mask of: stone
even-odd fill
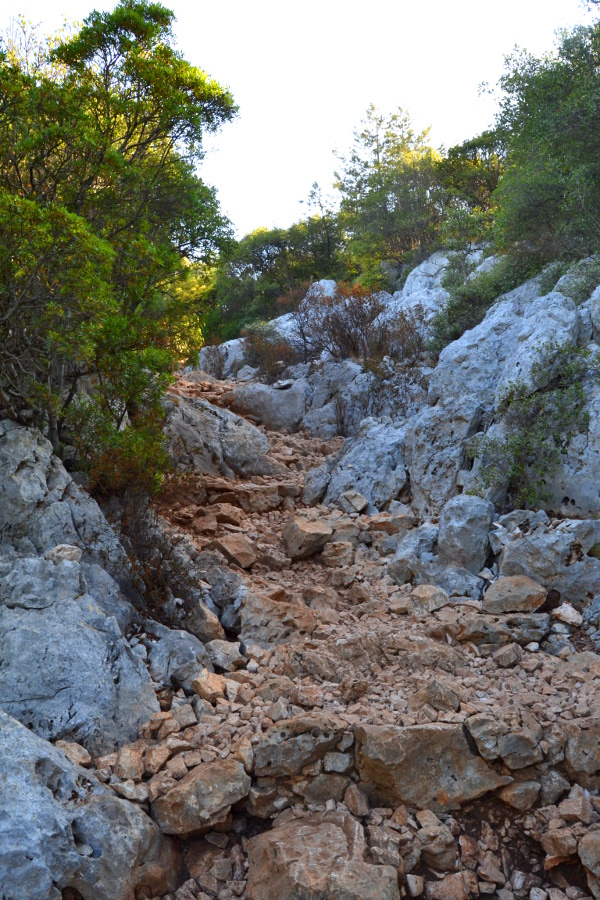
[[[389,797],[391,802],[404,804],[418,808],[442,811],[459,808],[462,804],[510,782],[510,778],[498,774],[486,765],[482,758],[471,751],[461,725],[446,724],[404,727],[371,725],[358,726],[356,730],[357,747],[356,751],[357,769],[362,780]]]
[[[257,428],[233,412],[216,406],[201,398],[184,398],[179,396],[162,401],[168,418],[164,429],[170,453],[175,461],[202,474],[221,475],[225,477],[280,474],[285,467],[269,456],[270,447],[267,437]]]
[[[525,534],[514,533],[504,548],[499,558],[499,571],[501,575],[527,575],[548,590],[557,591],[562,602],[568,601],[576,608],[580,607],[582,598],[595,596],[600,578],[600,561],[590,553],[596,545],[600,545],[600,520],[563,519],[557,526],[551,529],[543,522]]]
[[[445,590],[434,585],[422,584],[414,588],[411,594],[411,598],[416,608],[424,611],[430,613],[442,608],[449,603],[449,597]]]
[[[421,858],[424,863],[437,871],[449,872],[455,869],[458,856],[458,846],[450,830],[442,824],[434,824],[423,827],[416,835],[422,847],[421,852]]]
[[[141,781],[144,770],[144,749],[140,747],[123,747],[118,752],[117,759],[114,771],[118,778],[125,780]]]
[[[493,519],[494,508],[491,503],[476,496],[460,495],[449,500],[443,507],[440,518],[438,541],[438,550],[441,560],[454,566],[459,566],[474,574],[478,574],[485,565],[490,548],[488,536]]]
[[[305,559],[321,551],[332,536],[334,530],[324,521],[303,519],[296,517],[289,522],[284,531],[284,540],[287,554],[292,560]]]
[[[241,629],[240,639],[245,643],[253,643],[266,648],[293,639],[298,639],[313,632],[317,625],[317,615],[307,607],[281,601],[275,601],[263,594],[248,591],[243,598],[240,609]]]
[[[457,711],[460,707],[460,696],[446,684],[438,679],[435,679],[428,682],[425,692],[428,701],[433,708],[441,711],[448,710],[452,710]]]
[[[541,786],[539,782],[530,781],[524,782],[516,782],[503,788],[499,792],[499,796],[501,800],[519,811],[523,812],[529,809],[535,804],[540,793]]]
[[[424,890],[424,878],[421,876],[410,874],[405,875],[406,888],[409,896],[414,898],[421,896]]]
[[[369,809],[369,805],[368,800],[364,793],[356,785],[351,783],[346,790],[344,797],[344,802],[348,809],[354,816],[361,817],[368,815]]]
[[[513,612],[534,612],[544,604],[547,594],[547,590],[527,576],[521,576],[507,576],[501,577],[491,584],[483,599],[483,612],[493,614],[499,614]]]
[[[248,879],[247,888],[249,900],[280,900],[284,897],[300,897],[312,900],[327,897],[349,900],[399,900],[400,896],[396,870],[389,866],[377,866],[365,862],[366,844],[362,827],[350,814],[339,812],[316,813],[277,826],[250,840],[248,844]]]
[[[251,780],[245,771],[243,764],[233,760],[226,759],[196,766],[173,788],[153,803],[153,814],[163,834],[188,834],[208,830],[221,823],[225,820],[233,804],[247,796],[250,790]]]
[[[540,841],[542,847],[549,857],[567,858],[577,852],[578,843],[576,838],[570,828],[558,828],[547,831],[543,834]]]
[[[306,379],[298,379],[283,390],[268,384],[254,383],[237,386],[224,397],[224,401],[230,409],[243,415],[249,414],[268,429],[288,433],[296,431],[307,411],[312,392]]]
[[[596,718],[586,719],[586,730],[578,728],[576,724],[566,727],[567,737],[565,748],[565,761],[570,777],[580,783],[584,783],[586,776],[596,776],[600,771],[600,719]]]
[[[326,544],[321,555],[321,560],[324,565],[334,568],[343,568],[353,565],[354,553],[353,543],[345,541],[333,541]]]
[[[600,832],[596,831],[591,831],[586,834],[580,839],[577,850],[580,859],[587,871],[600,880]]]
[[[153,645],[148,655],[149,669],[154,680],[160,684],[168,687],[172,686],[181,687],[188,691],[193,691],[192,684],[193,680],[203,668],[212,669],[212,664],[203,644],[193,635],[183,630],[169,630],[165,629],[161,636]]]
[[[88,768],[92,763],[92,759],[88,751],[78,743],[59,740],[55,741],[55,746],[64,752],[70,761],[82,767]]]
[[[193,606],[186,618],[185,623],[186,629],[203,643],[209,642],[215,640],[225,640],[225,632],[216,614],[204,603],[198,600]]]
[[[259,776],[271,776],[296,775],[306,766],[324,757],[327,752],[333,750],[347,727],[344,722],[334,716],[322,713],[306,713],[287,719],[268,730],[264,736],[255,747],[255,774]]]
[[[544,805],[554,805],[559,799],[569,788],[569,782],[556,769],[551,769],[542,775],[541,780],[541,800]]]
[[[62,463],[52,452],[52,446],[37,429],[23,427],[9,420],[2,420],[0,426],[0,532],[3,536],[4,545],[11,544],[20,555],[29,557],[46,553],[66,544],[81,549],[81,566],[96,565],[102,567],[109,582],[115,581],[129,599],[138,600],[139,595],[135,588],[130,562],[124,549],[95,501],[80,488],[67,473]],[[99,607],[105,609],[102,593],[97,593],[87,586]],[[119,605],[123,610],[126,606],[123,595],[119,595]],[[127,619],[132,620],[133,608],[129,608]],[[107,615],[117,615],[113,608]]]
[[[234,671],[244,666],[245,660],[240,651],[240,643],[236,641],[218,640],[213,640],[204,645],[207,654],[213,666],[226,671]]]
[[[357,491],[353,489],[349,489],[341,494],[338,499],[338,503],[343,510],[348,513],[355,512],[361,513],[366,510],[369,505],[369,500]]]
[[[191,681],[191,688],[201,699],[205,700],[214,705],[219,699],[223,699],[226,695],[227,681],[225,677],[208,671],[204,669]]]
[[[37,736],[10,717],[0,712],[0,878],[3,897],[33,900],[61,900],[69,891],[92,900],[130,900],[135,896],[157,896],[177,888],[181,864],[177,850],[145,813],[133,804],[116,796],[113,791],[99,783],[92,774],[71,762],[63,752]]]
[[[0,669],[0,707],[46,739],[76,742],[95,755],[111,751],[116,745],[136,739],[139,726],[159,708],[148,672],[142,660],[131,651],[118,622],[88,591],[81,562],[59,558],[55,561],[38,557],[22,557],[9,562],[6,575],[0,563],[0,643],[2,650]],[[118,587],[110,575],[104,573],[105,579],[120,597]],[[96,581],[100,589],[107,582]]]
[[[511,668],[518,664],[522,658],[523,652],[520,646],[514,642],[506,645],[495,651],[492,655],[494,662],[501,668]]]
[[[229,562],[237,565],[244,569],[251,569],[257,558],[255,549],[253,543],[243,535],[239,534],[231,534],[220,537],[212,543],[210,549],[215,549],[222,553]]]
[[[340,496],[351,490],[360,494],[378,510],[401,493],[407,482],[407,476],[404,459],[404,449],[405,427],[381,423],[369,418],[364,420],[355,437],[350,438],[346,441],[329,470],[326,490],[323,503],[330,506],[339,501]]]
[[[566,601],[552,611],[551,617],[571,626],[577,627],[581,626],[584,617],[567,601]]]
[[[426,893],[427,898],[433,900],[468,900],[473,896],[477,896],[479,892],[476,876],[471,872],[464,870],[465,871],[447,875],[438,882],[431,882],[427,884]]]

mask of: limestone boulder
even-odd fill
[[[89,772],[70,761],[63,752],[37,736],[6,714],[0,712],[0,882],[3,896],[10,900],[61,900],[69,889],[88,900],[133,900],[137,897],[159,895],[177,888],[181,863],[174,845],[162,835],[157,826],[138,806],[116,797],[113,791],[98,782]]]
[[[69,544],[82,550],[82,564],[97,564],[113,578],[130,599],[138,600],[139,596],[135,590],[130,564],[126,553],[96,502],[75,483],[58,458],[53,456],[51,444],[36,429],[23,427],[9,420],[0,423],[0,532],[3,536],[3,544],[14,549],[17,555],[30,557],[43,554],[59,545]]]
[[[149,669],[154,680],[165,687],[182,687],[190,692],[193,680],[204,667],[212,670],[211,660],[203,644],[198,638],[184,630],[170,629],[159,627],[160,637],[153,645],[148,655]]]
[[[132,652],[122,633],[116,618],[108,615],[96,598],[87,592],[81,564],[73,560],[24,557],[0,561],[0,707],[44,738],[76,741],[95,754],[108,752],[116,745],[136,738],[138,727],[159,709],[149,675],[141,659]]]
[[[243,569],[250,569],[256,561],[256,551],[252,542],[242,534],[227,534],[214,541],[211,547],[224,555],[227,560]]]
[[[243,415],[250,415],[268,429],[288,433],[296,431],[307,411],[312,397],[312,390],[305,378],[297,381],[285,382],[285,388],[259,383],[244,384],[237,386],[224,397],[224,401],[230,409]]]
[[[484,612],[493,614],[515,612],[534,612],[544,604],[547,595],[547,591],[528,576],[503,576],[493,583],[485,594],[482,607]]]
[[[404,454],[405,427],[383,423],[370,418],[364,420],[356,436],[346,441],[331,468],[324,500],[325,505],[334,505],[341,495],[350,490],[358,491],[375,509],[380,509],[400,494],[407,483],[407,477]]]
[[[397,872],[393,867],[374,865],[365,861],[367,848],[362,825],[347,812],[317,813],[279,825],[250,840],[248,847],[248,900],[280,900],[285,897],[318,900],[325,898],[332,900],[400,900]]]
[[[600,560],[595,555],[600,547],[600,520],[589,520],[564,519],[553,529],[542,523],[525,534],[513,533],[499,556],[499,571],[502,576],[527,575],[548,590],[554,590],[559,593],[561,601],[568,601],[579,611],[587,600],[595,595],[600,581]]]
[[[233,804],[247,796],[250,790],[251,780],[247,774],[242,763],[231,759],[226,759],[200,765],[191,770],[177,785],[153,803],[153,814],[163,834],[188,834],[209,830],[225,821]]]
[[[373,791],[395,803],[402,803],[420,809],[442,811],[459,808],[463,804],[510,782],[510,777],[500,775],[487,765],[481,757],[472,751],[466,738],[462,725],[446,724],[404,727],[371,725],[359,726],[356,730],[356,762],[361,781]]]
[[[284,542],[288,556],[294,560],[307,558],[320,552],[333,535],[333,530],[329,524],[318,519],[306,519],[295,516],[288,524],[284,531]]]
[[[270,447],[267,437],[253,425],[231,411],[216,406],[201,398],[186,398],[178,397],[165,400],[164,404],[167,417],[165,432],[170,453],[177,462],[190,467],[202,474],[224,475],[225,477],[276,474],[283,471],[284,467],[269,456]]]
[[[492,504],[479,497],[468,495],[460,495],[448,501],[443,507],[440,518],[438,538],[438,552],[441,560],[454,566],[463,568],[474,574],[478,574],[485,565],[490,550],[489,533],[493,519],[494,509]]]
[[[321,713],[306,713],[287,719],[272,727],[255,747],[255,763],[254,770],[256,775],[277,777],[287,775],[296,775],[306,766],[322,758],[333,749],[342,737],[346,727],[344,722],[332,715]]]

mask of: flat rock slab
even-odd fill
[[[294,518],[287,526],[284,532],[284,540],[287,553],[292,560],[304,559],[314,555],[320,551],[331,538],[333,534],[333,529],[323,521]]]
[[[349,813],[332,812],[316,814],[281,825],[250,840],[248,847],[249,870],[247,887],[249,900],[281,900],[285,898],[300,898],[307,900],[400,900],[397,872],[393,867],[372,865],[364,861],[366,844],[362,827]]]
[[[357,766],[362,782],[392,801],[421,809],[442,811],[459,808],[463,804],[512,781],[510,777],[500,776],[478,756],[472,752],[462,726],[458,724],[434,724],[408,727],[367,725],[356,728],[357,749],[356,754]]]

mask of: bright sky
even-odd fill
[[[447,147],[477,134],[493,123],[494,99],[478,95],[481,82],[495,85],[503,69],[503,58],[516,44],[538,54],[552,49],[555,30],[591,20],[579,0],[504,0],[500,5],[488,0],[360,0],[212,0],[162,0],[176,15],[177,44],[189,61],[201,67],[231,89],[241,111],[238,120],[226,126],[211,144],[201,171],[204,180],[217,187],[221,204],[241,235],[260,226],[287,226],[304,215],[303,201],[315,180],[329,191],[336,163],[333,150],[348,151],[354,131],[371,101],[386,114],[401,106],[410,112],[419,130],[431,125],[433,144]],[[82,20],[92,8],[112,9],[114,0],[16,0],[11,7],[53,32],[65,18]],[[9,20],[6,14],[0,20],[2,30]]]

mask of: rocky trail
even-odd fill
[[[600,800],[597,790],[600,761],[600,662],[574,608],[548,610],[547,592],[525,575],[500,578],[482,600],[450,597],[439,586],[399,584],[389,567],[391,549],[423,524],[400,502],[389,513],[364,514],[365,499],[351,490],[341,500],[346,510],[302,505],[303,473],[340,448],[339,438],[329,442],[303,435],[268,434],[272,459],[282,467],[277,475],[203,479],[202,503],[172,496],[158,509],[173,537],[184,540],[190,558],[211,556],[224,599],[244,586],[240,611],[219,617],[189,613],[187,627],[203,642],[207,662],[178,688],[159,692],[161,709],[141,727],[139,740],[87,763],[119,795],[150,809],[164,834],[176,836],[189,877],[173,895],[177,900],[246,897],[262,900],[290,897],[389,898],[423,895],[436,900],[481,896],[578,899],[589,895],[587,884],[600,864]],[[221,402],[228,386],[181,381],[173,395]],[[551,632],[579,641],[579,652],[554,655],[541,649],[540,642]],[[138,631],[129,643],[146,648],[152,671],[157,636]],[[75,759],[82,750],[62,745]]]
[[[392,418],[366,419],[348,440],[331,435],[332,392],[347,392],[363,375],[354,363],[323,363],[272,385],[212,378],[200,369],[181,374],[165,402],[169,446],[181,469],[137,523],[147,584],[162,583],[161,599],[142,601],[128,533],[115,506],[101,510],[64,468],[40,433],[4,421],[0,429],[0,687],[0,895],[3,900],[233,900],[395,900],[402,897],[453,900],[481,897],[575,900],[600,896],[600,522],[589,510],[578,518],[522,509],[500,515],[489,501],[460,491],[461,458],[449,443],[446,418],[438,435],[438,404],[423,408],[411,433]],[[444,446],[456,479],[449,497],[449,467],[435,451],[416,455],[414,436],[427,420],[434,430],[433,447]]]

